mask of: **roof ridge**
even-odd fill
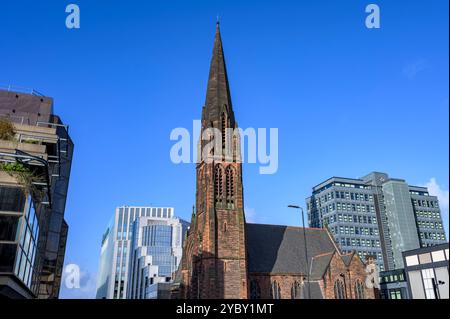
[[[314,227],[309,227],[297,226],[287,225],[273,224],[255,223],[247,223],[245,224],[252,225],[257,225],[268,226],[283,227],[295,229],[305,229],[314,230],[325,231],[325,229],[324,228]]]
[[[329,252],[320,254],[317,255],[312,257],[312,259],[322,257],[329,255],[331,255],[335,253],[337,251],[333,251]]]

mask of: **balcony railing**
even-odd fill
[[[10,85],[0,85],[0,90],[3,90],[11,92],[23,93],[41,97],[45,97],[46,96],[41,93],[33,89],[21,87]]]

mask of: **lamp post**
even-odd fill
[[[307,281],[308,289],[307,287],[308,295],[308,299],[311,299],[310,282],[310,272],[307,248],[306,229],[304,217],[304,212],[303,208],[297,205],[288,205],[288,208],[299,209],[301,212],[302,221],[303,229],[304,244],[305,256],[307,271]]]

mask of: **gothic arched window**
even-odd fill
[[[291,299],[301,299],[302,295],[301,293],[303,286],[303,284],[297,281],[295,281],[292,286],[291,289]]]
[[[223,196],[223,168],[220,166],[222,165],[217,165],[215,169],[215,196],[216,202],[222,202]]]
[[[273,281],[271,285],[271,295],[272,299],[281,299],[281,292],[279,284],[278,285],[277,281]]]
[[[356,299],[365,299],[365,288],[363,283],[358,279],[355,284],[355,295]]]
[[[253,299],[260,299],[261,297],[261,293],[259,285],[257,281],[256,280],[252,280],[250,284],[250,298]]]
[[[342,281],[343,280],[337,280],[335,281],[334,286],[334,291],[335,299],[346,299],[345,296],[345,290],[344,285]]]
[[[224,149],[226,144],[226,114],[224,113],[222,113],[222,121],[221,125],[222,131],[221,129],[222,139],[222,149]]]
[[[233,200],[235,193],[235,178],[234,169],[230,166],[228,166],[226,170],[226,196],[230,203],[231,203],[235,202]]]

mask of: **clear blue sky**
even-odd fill
[[[62,297],[93,297],[101,236],[117,205],[160,205],[173,206],[177,215],[189,220],[195,196],[195,165],[173,165],[168,154],[173,143],[168,137],[174,127],[191,128],[193,119],[199,119],[204,100],[217,14],[220,20],[235,113],[241,127],[274,127],[279,129],[279,169],[276,175],[259,175],[257,165],[244,165],[245,204],[250,219],[255,222],[297,225],[300,219],[285,206],[290,203],[304,203],[313,186],[331,176],[360,177],[373,170],[388,172],[391,176],[406,179],[410,184],[423,185],[435,178],[434,188],[447,196],[445,222],[448,229],[449,129],[448,0],[392,1],[323,0],[317,1],[74,1],[81,7],[81,30],[65,29],[65,7],[70,1],[3,1],[0,10],[0,83],[34,88],[55,98],[55,110],[70,127],[71,136],[76,144],[66,215],[70,228],[65,262],[79,264],[83,272],[82,289],[76,292],[62,288]],[[381,30],[365,29],[365,5],[376,2],[381,8]]]

